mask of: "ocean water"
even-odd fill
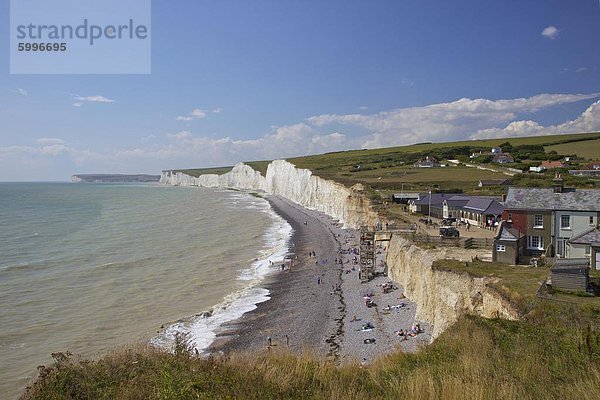
[[[88,357],[93,357],[123,344],[146,342],[168,347],[177,331],[188,332],[193,345],[201,351],[210,344],[219,325],[255,308],[257,303],[267,300],[269,293],[259,285],[266,275],[277,270],[269,261],[281,260],[288,250],[291,227],[271,210],[267,201],[239,192],[197,188],[186,188],[147,184],[0,183],[0,398],[16,398],[35,375],[37,366],[51,363],[51,352],[68,351]]]

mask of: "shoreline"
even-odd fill
[[[414,322],[415,305],[404,297],[401,285],[394,283],[395,290],[384,294],[380,286],[390,280],[384,276],[379,276],[367,283],[360,283],[358,276],[359,264],[354,263],[352,249],[359,247],[359,232],[341,227],[339,222],[320,212],[307,209],[284,198],[272,195],[266,197],[274,211],[292,226],[293,232],[289,245],[290,251],[297,259],[292,269],[268,275],[261,287],[268,289],[270,299],[257,305],[256,309],[246,313],[236,320],[225,323],[218,329],[216,338],[206,351],[211,354],[228,354],[238,352],[254,352],[275,349],[300,353],[309,352],[337,363],[368,362],[397,348],[411,353],[431,341],[431,327],[421,322],[424,333],[405,339],[396,335],[395,331],[402,329],[408,331]],[[383,270],[385,259],[385,245],[378,250],[377,262]],[[368,309],[365,304],[364,294],[371,294],[376,306]],[[375,329],[361,329],[365,323],[370,323]],[[365,343],[365,339],[375,339],[374,343]],[[317,255],[309,256],[313,251]]]
[[[266,197],[274,211],[291,225],[293,230],[289,245],[290,253],[299,256],[291,270],[281,271],[267,276],[261,286],[270,291],[270,299],[257,305],[256,309],[245,314],[241,318],[222,325],[215,340],[207,350],[211,353],[224,353],[262,350],[268,348],[267,338],[271,337],[272,347],[287,348],[295,352],[310,351],[321,356],[328,356],[330,346],[325,340],[328,332],[332,330],[331,317],[339,318],[338,304],[332,300],[328,290],[321,290],[339,282],[338,273],[331,267],[337,255],[337,244],[330,232],[326,231],[318,219],[297,209],[288,202],[277,196]],[[308,253],[314,251],[316,257],[309,257]]]

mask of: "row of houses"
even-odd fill
[[[502,215],[502,221],[498,229],[493,250],[493,260],[513,264],[529,262],[531,258],[543,255],[560,259],[586,259],[591,268],[600,269],[600,190],[564,189],[563,180],[558,174],[552,188],[520,188],[510,187],[507,194]]]
[[[441,219],[454,218],[481,227],[486,227],[493,226],[501,217],[503,209],[503,204],[494,197],[468,196],[463,194],[435,193],[428,193],[426,194],[411,194],[411,198],[404,199],[408,206],[410,212],[426,215]]]

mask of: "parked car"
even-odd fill
[[[456,222],[457,220],[457,218],[455,217],[450,217],[442,220],[442,225],[446,226],[450,226]]]
[[[440,237],[445,238],[459,238],[460,236],[460,232],[455,227],[451,226],[442,226],[439,231],[440,233]]]

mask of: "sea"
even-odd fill
[[[260,286],[268,274],[275,273],[290,247],[291,226],[274,212],[266,200],[241,192],[215,189],[178,187],[152,184],[0,183],[0,399],[17,398],[37,374],[35,367],[52,363],[51,353],[67,351],[88,358],[94,358],[120,346],[141,343],[148,343],[169,349],[177,332],[186,333],[191,345],[202,353],[215,338],[215,333],[221,324],[238,318],[269,298],[269,292]]]

